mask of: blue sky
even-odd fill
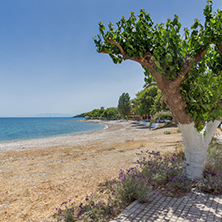
[[[102,21],[106,26],[109,22],[116,23],[122,16],[129,17],[131,10],[138,14],[140,9],[144,8],[151,16],[155,23],[165,22],[169,18],[173,18],[174,14],[178,14],[183,27],[191,27],[195,18],[203,18],[202,12],[206,2],[205,0],[120,0],[106,1],[101,0],[1,0],[0,5],[0,85],[0,117],[13,117],[34,116],[41,113],[67,113],[73,115],[91,110],[95,108],[117,106],[119,96],[124,92],[128,92],[132,98],[143,88],[144,80],[143,70],[139,64],[129,61],[116,66],[108,55],[97,53],[92,37],[98,34],[98,22]],[[218,8],[222,9],[222,0],[214,0],[214,11]]]

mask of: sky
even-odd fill
[[[143,70],[139,64],[131,61],[126,61],[119,65],[114,64],[108,55],[96,52],[96,48],[92,38],[99,33],[98,24],[101,20],[106,26],[110,22],[115,23],[119,21],[122,16],[129,17],[132,10],[137,16],[141,8],[150,13],[151,17],[155,23],[166,22],[168,18],[173,19],[175,13],[184,27],[190,27],[196,18],[203,19],[203,10],[206,0],[114,0],[110,1],[102,0],[7,0],[0,0],[0,6],[0,117],[29,117],[47,113],[58,113],[74,115],[89,111],[95,108],[106,107],[117,107],[120,95],[124,92],[128,92],[131,98],[135,98],[136,92],[143,90],[144,80]],[[214,0],[213,9],[222,9],[222,0]]]

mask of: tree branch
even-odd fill
[[[142,57],[137,56],[137,58],[132,57],[128,59],[134,61],[135,61],[145,66],[151,70],[152,70],[154,65],[156,64],[152,62],[150,58],[152,57],[152,54],[149,52],[148,52]],[[121,59],[126,60],[126,56],[124,51],[121,45],[114,41],[110,39],[105,39],[108,43],[116,45],[120,50],[120,54],[124,57]],[[108,52],[102,51],[100,52],[102,53],[106,53]]]
[[[199,62],[202,58],[203,57],[204,57],[207,51],[207,49],[203,50],[199,55],[198,53],[195,57],[194,55],[194,61],[195,63]]]
[[[105,39],[108,43],[116,45],[120,50],[121,53],[119,53],[123,56],[123,60],[126,60],[125,53],[122,47],[120,47],[122,46],[117,43],[109,39]]]
[[[149,61],[148,61],[143,57],[136,56],[138,57],[136,58],[132,57],[128,59],[134,61],[135,61],[139,63],[144,66],[145,66],[149,69],[152,70],[153,69],[153,65],[151,65]]]
[[[178,78],[174,81],[176,84],[180,84],[185,80],[187,76],[186,76],[189,72],[193,66],[193,64],[199,62],[206,53],[207,49],[204,50],[200,53],[194,56],[190,57],[187,58],[183,65],[181,69],[181,72],[179,72],[183,75],[178,76]]]

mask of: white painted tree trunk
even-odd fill
[[[189,124],[180,124],[178,125],[182,133],[184,141],[185,147],[185,167],[188,178],[192,179],[201,178],[203,174],[205,160],[208,146],[216,129],[220,122],[219,120],[215,120],[213,123],[212,121],[207,123],[202,131],[198,132],[194,125],[194,122],[193,122]]]

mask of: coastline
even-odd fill
[[[16,152],[28,150],[33,149],[37,149],[48,148],[54,146],[62,145],[67,143],[68,146],[69,142],[66,141],[70,141],[74,139],[73,137],[76,136],[84,134],[86,134],[86,135],[94,132],[98,132],[104,130],[108,128],[108,125],[103,123],[101,123],[103,122],[98,120],[93,121],[89,120],[79,120],[81,121],[96,122],[102,125],[104,125],[104,128],[102,129],[92,131],[88,132],[75,133],[73,134],[63,135],[55,136],[40,138],[33,139],[23,140],[14,141],[0,142],[0,155],[1,153],[10,152]]]
[[[182,139],[182,135],[177,133],[177,127],[166,128],[155,130],[150,130],[145,126],[127,121],[101,121],[102,123],[107,124],[108,128],[102,130],[79,134],[57,137],[15,142],[0,144],[0,215],[1,221],[14,221],[18,222],[29,221],[44,221],[49,222],[54,221],[51,216],[56,212],[55,208],[59,207],[62,202],[71,199],[77,204],[84,200],[86,196],[99,189],[104,189],[105,182],[117,177],[121,169],[126,169],[135,165],[137,158],[136,154],[142,150],[169,151],[173,151]],[[171,132],[171,134],[163,134],[166,130]],[[10,149],[6,152],[6,148]]]

